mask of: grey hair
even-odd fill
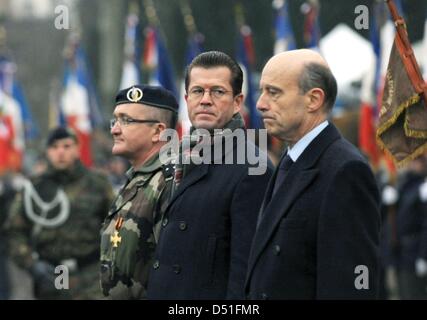
[[[330,111],[334,105],[337,94],[337,83],[335,78],[329,68],[321,64],[317,63],[310,63],[305,65],[300,75],[299,81],[298,85],[301,93],[304,94],[309,90],[315,88],[319,88],[323,90],[325,94],[324,104],[327,111]]]

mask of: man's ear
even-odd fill
[[[160,137],[162,133],[166,128],[166,126],[165,124],[160,122],[161,123],[157,123],[156,126],[154,135],[152,137],[152,142],[155,143],[160,141]]]
[[[244,95],[242,94],[240,94],[234,97],[234,114],[241,111],[244,98]]]
[[[323,90],[320,88],[314,88],[309,90],[306,94],[308,98],[308,108],[309,112],[313,112],[316,111],[322,107],[324,103],[325,98],[325,94]]]

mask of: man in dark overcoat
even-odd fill
[[[188,67],[185,80],[186,96],[189,117],[192,124],[191,135],[183,138],[179,161],[175,170],[175,190],[164,217],[160,236],[148,282],[148,299],[244,299],[244,283],[250,246],[255,229],[260,206],[272,170],[269,166],[266,154],[261,152],[246,136],[243,120],[239,112],[243,103],[242,86],[243,74],[238,64],[224,53],[215,51],[203,53],[196,57]],[[185,155],[191,155],[189,161],[182,160]],[[198,147],[192,148],[194,141]],[[197,148],[203,152],[194,152]],[[254,159],[260,159],[256,165]]]
[[[260,81],[261,95],[257,103],[257,109],[261,111],[265,127],[270,134],[286,142],[287,147],[267,190],[250,254],[246,284],[247,296],[252,299],[369,299],[377,297],[380,218],[379,207],[379,192],[371,169],[357,149],[342,137],[334,125],[328,119],[337,93],[337,83],[326,62],[317,52],[305,49],[285,52],[272,57],[263,69]]]

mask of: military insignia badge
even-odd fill
[[[122,227],[123,221],[123,217],[120,216],[117,220],[115,225],[115,229],[114,234],[110,236],[110,241],[113,245],[113,247],[118,247],[118,245],[121,241],[121,237],[119,235],[120,228]]]
[[[113,247],[118,247],[118,245],[121,241],[121,236],[120,238],[119,233],[118,231],[114,231],[114,234],[110,236],[110,241],[113,245]]]
[[[137,102],[141,100],[143,96],[143,93],[141,89],[135,87],[131,87],[127,92],[127,99],[132,102]]]

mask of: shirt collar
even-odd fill
[[[288,147],[288,153],[292,160],[295,162],[300,156],[312,141],[326,128],[328,124],[328,123],[327,119],[325,121],[321,123],[306,134],[291,148]]]

